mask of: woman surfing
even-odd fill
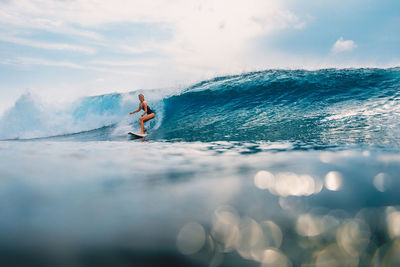
[[[146,133],[146,131],[144,127],[144,122],[145,122],[154,118],[155,117],[155,113],[154,112],[147,103],[144,99],[144,95],[143,94],[139,94],[138,97],[140,101],[139,108],[136,110],[129,113],[129,115],[139,112],[142,108],[144,112],[140,117],[139,120],[139,124],[141,128],[141,131],[137,133],[142,135]]]

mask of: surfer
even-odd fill
[[[144,110],[144,113],[140,116],[139,120],[139,124],[141,128],[141,132],[140,130],[139,134],[145,134],[146,131],[144,127],[144,122],[145,122],[154,118],[155,116],[155,114],[147,103],[144,99],[144,95],[143,94],[139,94],[138,97],[140,101],[139,108],[136,110],[129,113],[129,115],[131,115],[138,112],[142,109]]]

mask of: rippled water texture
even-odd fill
[[[0,142],[0,266],[188,266],[334,266],[397,266],[400,262],[400,206],[399,189],[400,155],[398,150],[364,149],[296,150],[291,143],[185,142],[56,142],[52,141],[20,142]]]

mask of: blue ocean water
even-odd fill
[[[400,124],[400,68],[386,69],[269,70],[215,78],[181,89],[160,89],[86,97],[61,105],[46,104],[30,93],[24,94],[0,118],[0,248],[0,266],[315,266],[397,266],[400,262]],[[144,93],[146,100],[156,113],[156,118],[145,125],[150,134],[144,139],[133,139],[126,133],[139,130],[138,115],[128,116],[129,112],[138,108],[138,93]]]
[[[331,69],[314,71],[296,70],[271,70],[217,78],[201,82],[183,90],[152,90],[145,91],[146,100],[157,113],[156,119],[148,124],[152,141],[252,141],[291,142],[319,147],[324,146],[358,145],[365,146],[400,147],[399,104],[400,68],[391,69]],[[137,108],[139,91],[128,93],[103,95],[83,98],[60,107],[42,103],[30,94],[25,94],[0,119],[0,139],[26,139],[56,136],[62,139],[81,141],[86,140],[120,140],[126,138],[126,130],[138,130],[137,118],[128,116],[128,112]]]

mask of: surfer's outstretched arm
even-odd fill
[[[138,109],[129,113],[129,115],[131,115],[140,111],[141,109],[141,104],[140,104]]]

